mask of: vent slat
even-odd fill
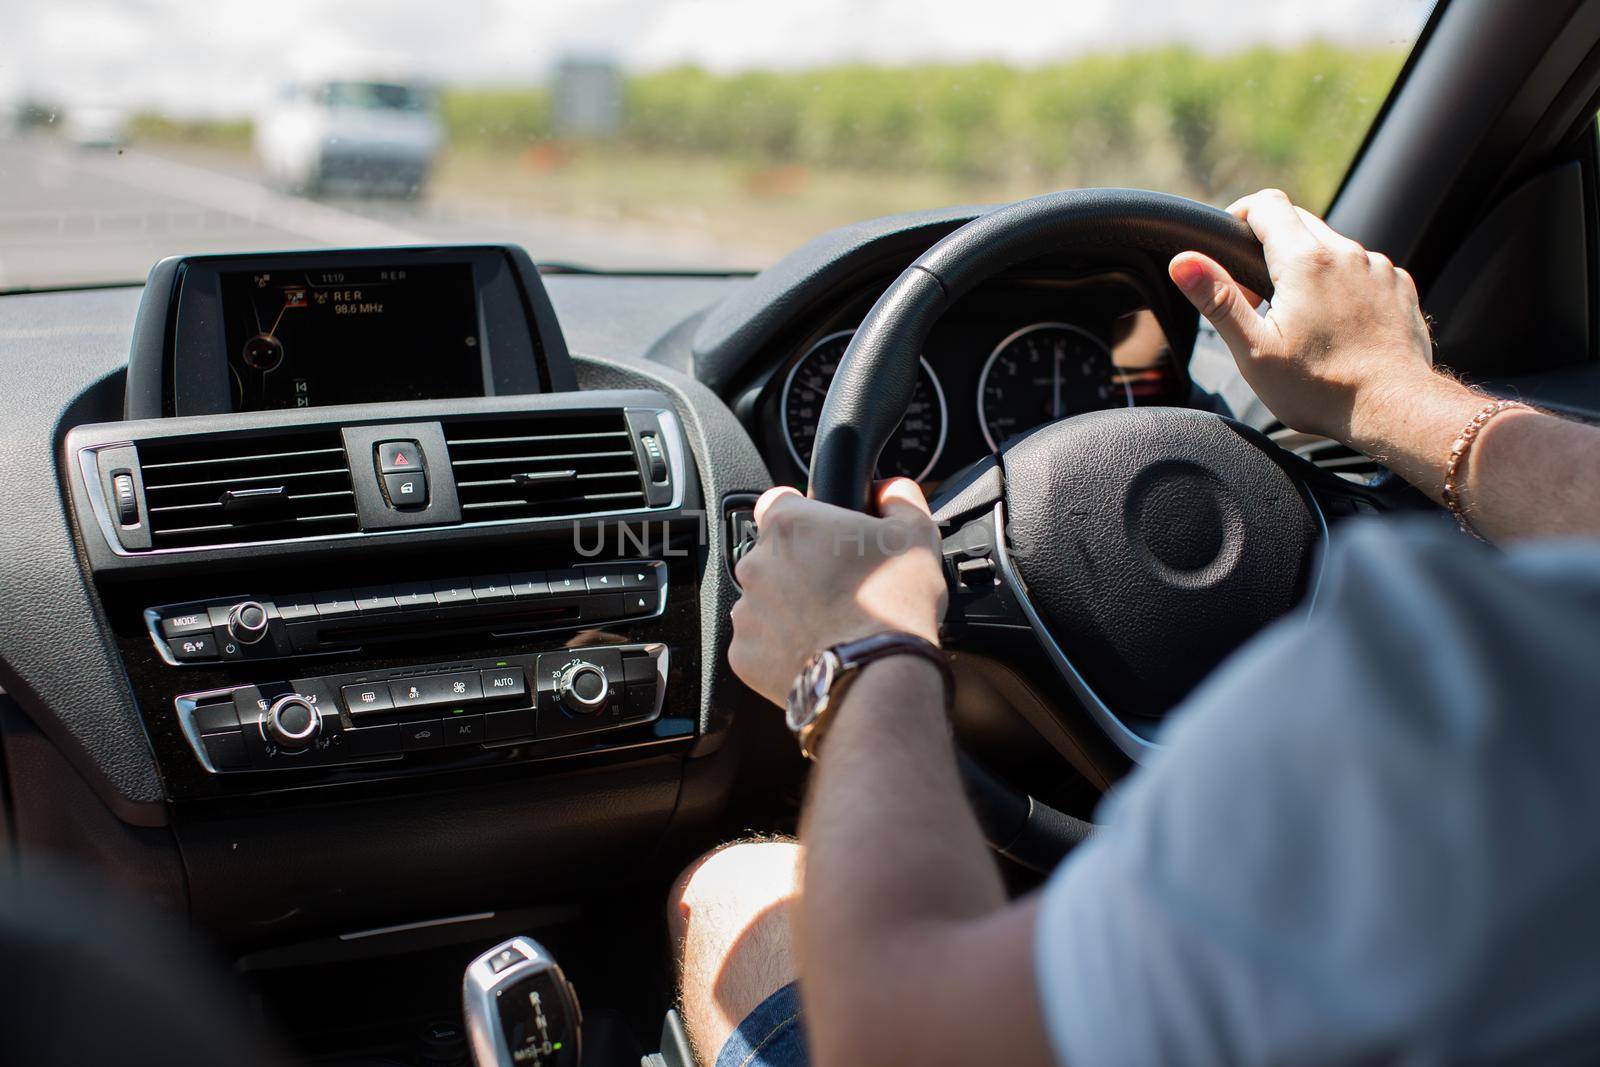
[[[299,472],[285,472],[267,475],[226,477],[202,481],[152,485],[146,479],[146,491],[165,491],[170,490],[203,488],[215,486],[227,487],[257,483],[282,481],[286,479],[325,476],[348,476],[348,468],[339,468]]]
[[[558,498],[539,502],[541,506],[557,507],[569,504],[594,504],[631,498],[643,499],[643,492],[628,492],[605,494],[588,494],[576,497]],[[519,500],[498,500],[467,503],[462,504],[463,510],[514,507],[527,506],[526,502]]]
[[[647,506],[645,487],[624,414],[619,411],[523,416],[445,425],[445,430],[464,518],[468,521],[557,518],[631,510]]]
[[[1362,484],[1371,484],[1380,473],[1381,467],[1377,461],[1335,440],[1293,430],[1278,422],[1273,422],[1263,429],[1268,437],[1281,447],[1296,453],[1306,460],[1347,480]]]
[[[199,548],[235,543],[285,540],[330,533],[354,532],[359,529],[352,482],[339,432],[319,429],[306,432],[286,431],[271,435],[233,434],[143,442],[139,446],[153,548]],[[284,490],[264,502],[240,509],[231,505],[242,498],[260,498],[264,492],[279,486]]]
[[[251,455],[229,456],[145,464],[140,465],[144,472],[182,467],[274,460],[306,456],[343,457],[343,448],[328,448],[308,450]]]
[[[488,445],[500,445],[596,439],[618,439],[627,440],[627,432],[623,430],[588,433],[516,435],[501,437],[467,438],[450,438],[451,447],[464,447]]]
[[[490,457],[456,460],[452,461],[452,467],[471,466],[502,463],[528,463],[557,462],[577,460],[627,458],[631,460],[635,458],[632,450],[617,450],[619,451],[565,453],[537,456],[516,456]]]

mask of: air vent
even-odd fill
[[[358,523],[350,473],[341,437],[336,430],[254,436],[233,435],[145,442],[138,446],[153,548],[194,548],[241,542],[274,541],[357,531]]]
[[[638,509],[647,506],[645,489],[625,414],[615,411],[511,417],[446,423],[445,431],[464,522],[554,518]]]
[[[1370,484],[1381,471],[1380,465],[1373,459],[1334,440],[1293,430],[1274,420],[1263,431],[1279,446],[1295,453],[1319,467],[1359,484]]]

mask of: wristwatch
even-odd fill
[[[907,654],[923,657],[937,665],[943,679],[946,708],[954,701],[954,679],[945,653],[936,645],[922,637],[905,632],[891,631],[836,645],[810,657],[796,679],[788,695],[786,717],[787,725],[796,736],[804,756],[814,760],[832,710],[863,667],[872,662],[892,656]]]

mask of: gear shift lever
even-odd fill
[[[581,1014],[575,992],[552,956],[533,939],[518,936],[492,948],[469,964],[464,975],[463,994],[464,1015],[475,1067],[575,1067],[579,1063]]]

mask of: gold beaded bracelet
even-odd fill
[[[1526,408],[1525,403],[1509,400],[1496,400],[1487,404],[1474,415],[1451,445],[1442,490],[1442,501],[1462,531],[1479,540],[1484,540],[1471,524],[1461,504],[1458,480],[1462,466],[1471,447],[1488,422],[1504,411],[1515,408]]]

